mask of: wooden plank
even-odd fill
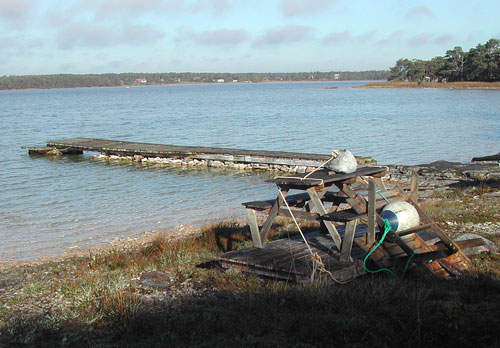
[[[351,257],[351,253],[353,242],[355,232],[357,224],[357,220],[353,220],[346,223],[346,230],[342,243],[341,253],[340,257],[340,261],[345,263],[353,261]]]
[[[338,210],[334,212],[330,213],[327,212],[327,213],[319,217],[320,220],[324,220],[336,222],[348,222],[354,220],[356,220],[367,217],[367,214],[359,214],[353,209],[346,209],[342,210]]]
[[[368,224],[367,239],[367,243],[374,243],[375,241],[376,209],[376,185],[373,180],[369,180],[368,206]]]
[[[112,153],[120,155],[126,155],[141,154],[150,156],[167,157],[175,156],[184,157],[190,156],[197,159],[207,159],[230,160],[238,162],[255,163],[281,164],[286,165],[318,166],[331,157],[328,155],[275,151],[253,150],[207,147],[170,145],[164,144],[156,144],[88,138],[72,138],[70,139],[56,140],[47,142],[48,146],[60,148],[70,148],[85,151],[92,151],[106,153]]]
[[[276,199],[268,199],[266,200],[254,201],[246,202],[242,203],[243,206],[257,210],[266,210],[271,209]],[[307,202],[308,202],[310,198],[308,194],[304,192],[299,194],[287,195],[286,200],[290,206],[301,206]],[[326,192],[321,199],[322,201],[327,202],[332,202],[336,204],[346,203],[346,197],[342,197],[338,196],[338,192]]]
[[[411,181],[410,188],[411,186],[410,193],[411,191],[410,195],[412,199],[416,202],[418,202],[418,173],[414,170],[412,170]]]
[[[340,190],[347,194],[349,198],[348,197],[347,201],[355,211],[359,214],[365,214],[367,211],[367,203],[363,196],[359,194],[352,190],[348,184],[340,184],[336,183]]]
[[[321,216],[328,214],[314,188],[308,188],[307,191],[311,199],[311,202],[314,208],[318,211]],[[339,234],[337,230],[333,224],[329,221],[323,221],[323,222],[337,247],[340,251],[341,245],[341,239]]]
[[[485,244],[484,240],[480,238],[475,238],[473,239],[461,241],[457,241],[455,242],[460,249],[464,249],[479,246],[481,246]],[[447,247],[442,242],[432,245],[430,245],[431,250],[447,250]]]
[[[278,213],[280,207],[283,203],[283,196],[286,200],[286,196],[289,190],[285,188],[281,188],[280,191],[283,195],[279,194],[269,213],[268,217],[265,222],[261,229],[260,233],[261,241],[265,241],[265,240],[274,220],[276,217]]]
[[[319,220],[320,216],[318,213],[311,213],[306,211],[292,210],[292,213],[287,209],[279,209],[278,214],[279,215],[288,217],[292,217],[292,214],[295,218],[313,221]]]
[[[296,237],[279,240],[265,244],[263,250],[252,247],[228,252],[218,256],[217,259],[223,268],[234,268],[260,275],[277,279],[292,281],[308,281],[311,277],[314,268],[311,258],[311,254],[304,242]],[[353,248],[353,255],[357,255],[353,264],[340,264],[339,259],[339,252],[335,250],[326,250],[320,246],[330,245],[332,241],[328,235],[317,232],[313,232],[305,235],[310,244],[313,252],[319,255],[326,270],[332,274],[336,280],[350,280],[365,273],[361,261],[365,253],[359,248]],[[315,274],[314,278],[323,281],[334,281],[328,273]]]
[[[382,173],[385,173],[385,167],[360,167],[355,172],[346,174],[343,173],[333,174],[326,170],[319,170],[305,178],[306,174],[283,175],[267,181],[266,182],[274,183],[278,185],[287,185],[292,186],[295,188],[305,188],[315,186],[320,186],[321,181],[325,184],[340,183],[345,182],[360,176],[371,176]]]
[[[250,228],[252,240],[255,247],[260,248],[264,247],[263,246],[259,231],[255,210],[251,209],[246,209],[248,218],[248,224]]]

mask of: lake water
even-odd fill
[[[320,153],[329,154],[332,149],[348,149],[357,155],[372,156],[381,164],[417,164],[441,160],[467,162],[472,157],[500,152],[500,90],[402,89],[354,89],[363,82],[323,82],[316,83],[229,84],[39,90],[0,91],[0,186],[0,260],[25,260],[49,254],[60,254],[76,245],[84,247],[151,230],[168,231],[181,224],[196,225],[230,217],[244,218],[246,214],[240,202],[274,196],[276,188],[264,182],[271,174],[244,171],[158,167],[136,164],[108,164],[92,160],[92,155],[56,158],[30,157],[20,146],[43,146],[46,141],[75,137],[90,137],[155,143]],[[332,85],[339,89],[324,89]]]

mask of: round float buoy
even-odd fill
[[[396,201],[386,205],[382,210],[380,216],[383,218],[388,219],[391,225],[394,232],[401,231],[414,227],[419,225],[419,215],[415,207],[411,204],[407,202],[403,201]]]

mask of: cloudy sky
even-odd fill
[[[59,73],[150,72],[280,72],[387,69],[400,57],[430,59],[458,45],[467,50],[492,38],[500,38],[500,0],[465,1],[459,0],[406,1],[400,0],[0,0],[0,75],[13,75]]]

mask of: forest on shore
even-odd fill
[[[390,73],[385,70],[373,70],[371,71],[345,72],[307,72],[285,73],[193,73],[189,72],[177,73],[116,73],[94,74],[63,74],[41,75],[0,76],[0,90],[21,89],[41,89],[87,87],[101,87],[147,85],[179,84],[186,83],[213,83],[254,82],[304,81],[367,80],[386,80]]]
[[[447,51],[444,56],[437,56],[429,60],[415,59],[411,60],[404,58],[398,60],[394,67],[390,68],[389,81],[426,82],[455,82],[474,81],[493,82],[500,81],[500,40],[492,38],[484,44],[480,44],[466,52],[459,46]]]

